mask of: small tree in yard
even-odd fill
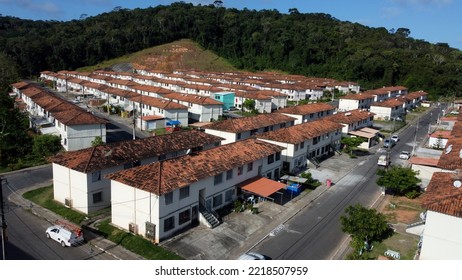
[[[343,232],[350,234],[352,240],[350,244],[354,251],[353,255],[349,257],[355,259],[359,258],[363,259],[368,258],[367,254],[364,254],[372,249],[372,243],[376,241],[380,241],[390,234],[390,230],[385,215],[376,211],[376,209],[369,209],[359,204],[352,206],[348,206],[345,210],[346,216],[341,216],[340,219]]]
[[[243,102],[243,106],[246,110],[250,111],[254,111],[255,109],[255,104],[256,106],[255,100],[251,99],[247,99]]]
[[[409,198],[414,198],[419,195],[420,191],[419,183],[421,182],[421,179],[416,176],[420,173],[407,167],[394,166],[387,171],[383,170],[379,170],[377,174],[381,177],[377,181],[377,185],[384,187],[388,190],[397,195],[401,196],[403,195]]]
[[[32,148],[33,154],[39,157],[47,157],[55,154],[61,150],[62,149],[60,137],[59,137],[55,135],[45,134],[43,135],[39,135],[34,138],[33,142],[33,146]]]
[[[345,145],[344,149],[348,154],[352,155],[353,151],[362,143],[368,140],[362,137],[345,137],[341,139],[341,143]]]

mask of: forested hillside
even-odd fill
[[[154,46],[185,38],[193,39],[204,48],[210,50],[223,57],[239,69],[255,71],[275,69],[294,74],[332,78],[359,82],[364,89],[394,85],[403,85],[412,90],[425,90],[435,97],[439,95],[456,96],[462,92],[462,52],[443,43],[433,44],[412,38],[411,31],[405,28],[390,31],[383,28],[371,28],[358,24],[339,20],[325,14],[303,14],[292,8],[286,15],[274,10],[240,10],[211,6],[196,6],[184,3],[175,3],[168,6],[129,10],[119,9],[96,16],[67,22],[47,21],[32,21],[9,17],[0,17],[0,46],[6,55],[15,61],[24,77],[35,75],[44,70],[72,70]]]

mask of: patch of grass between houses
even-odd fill
[[[179,260],[183,259],[183,258],[161,247],[155,245],[148,240],[119,229],[111,225],[109,219],[107,219],[102,221],[97,224],[97,228],[105,237],[107,239],[147,259],[152,260]]]

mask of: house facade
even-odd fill
[[[183,155],[189,152],[209,149],[218,145],[222,139],[196,130],[158,136],[120,142],[89,148],[57,155],[51,159],[53,171],[53,191],[55,200],[73,209],[87,214],[106,207],[110,207],[111,189],[109,180],[105,179],[105,175],[129,168]]]
[[[307,122],[326,117],[333,114],[336,108],[330,104],[324,103],[313,103],[309,104],[287,107],[276,112],[295,118],[296,118],[295,125]]]
[[[226,139],[222,141],[222,145],[227,144],[246,139],[258,134],[294,125],[295,118],[276,113],[269,114],[263,114],[255,116],[233,119],[229,119],[208,124],[202,127],[206,131],[204,132]]]
[[[249,139],[243,141],[168,160],[117,172],[106,176],[111,182],[112,224],[125,230],[134,232],[157,243],[173,236],[186,228],[199,223],[211,226],[203,213],[210,213],[231,203],[236,199],[238,190],[237,185],[251,178],[264,174],[281,166],[281,160],[276,160],[276,155],[282,151],[282,147],[254,139]]]

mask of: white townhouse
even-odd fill
[[[374,119],[379,120],[390,120],[394,119],[398,117],[402,117],[406,112],[405,111],[405,102],[397,98],[392,98],[394,99],[389,99],[381,102],[377,102],[370,105],[370,109],[369,107],[370,112],[375,114]]]
[[[361,93],[358,93],[354,94],[350,94],[340,97],[339,100],[338,111],[340,112],[349,111],[357,109],[369,109],[371,104],[374,102],[374,96],[371,95],[366,93],[367,94]]]
[[[193,225],[200,223],[210,227],[216,226],[216,210],[230,204],[237,198],[238,190],[238,185],[249,179],[256,178],[270,171],[281,167],[281,160],[280,153],[285,148],[254,139],[246,140],[175,158],[129,169],[106,175],[111,181],[111,208],[112,224],[118,227],[142,236],[156,243],[171,237]],[[266,188],[271,188],[269,179]],[[271,183],[281,185],[274,181]]]
[[[303,168],[307,166],[308,162],[316,159],[333,152],[339,149],[340,145],[341,134],[342,125],[328,120],[320,119],[265,133],[257,135],[257,139],[281,146],[286,149],[282,152],[282,156],[283,164],[282,171],[286,173],[291,173],[295,174]],[[279,179],[280,172],[272,174],[265,174],[269,178]]]
[[[131,86],[130,89],[131,90],[141,95],[149,96],[153,97],[162,98],[165,94],[174,93],[173,91],[160,87],[156,86],[144,85],[138,85],[134,86]]]
[[[92,143],[96,137],[101,137],[102,141],[106,141],[106,125],[107,121],[94,115],[79,107],[47,91],[32,85],[21,90],[20,96],[26,105],[26,108],[30,115],[31,123],[31,127],[40,129],[39,125],[48,124],[52,124],[54,129],[47,128],[46,134],[54,134],[60,137],[63,148],[67,151],[71,151],[91,147]],[[46,130],[41,130],[43,134]]]
[[[287,107],[287,102],[288,98],[286,95],[276,91],[261,90],[259,91],[251,91],[256,93],[257,94],[267,96],[271,98],[271,112]]]
[[[462,176],[458,173],[435,172],[424,194],[422,203],[426,211],[424,229],[421,238],[421,246],[419,260],[462,260],[462,198]]]
[[[422,103],[423,102],[427,100],[427,97],[428,93],[421,90],[421,91],[412,92],[405,95],[400,96],[399,98],[406,101],[406,106],[405,110],[408,111],[413,109],[421,105]]]
[[[208,97],[196,95],[177,93],[171,93],[169,94],[164,94],[163,98],[173,101],[188,107],[189,118],[195,120],[199,122],[208,122],[216,120],[223,115],[223,103]]]
[[[303,88],[299,86],[292,84],[263,84],[265,85],[261,85],[261,90],[268,90],[277,91],[282,93],[288,96],[288,100],[292,101],[296,101],[305,100],[306,98],[306,90]]]
[[[51,158],[53,173],[53,192],[55,200],[75,210],[88,214],[111,205],[111,189],[109,180],[105,179],[105,175],[118,171],[167,159],[218,146],[222,139],[196,130],[191,130],[140,139],[118,142],[61,154]]]
[[[234,106],[239,109],[245,111],[249,111],[245,108],[243,108],[243,105],[246,100],[253,100],[255,103],[255,110],[260,113],[271,113],[273,105],[272,101],[272,97],[262,94],[257,93],[259,92],[237,92],[236,91],[235,96]]]
[[[123,90],[115,88],[109,87],[102,91],[101,98],[105,99],[108,105],[118,106],[125,109],[125,110],[130,111],[133,109],[132,105],[133,105],[131,101],[130,103],[130,98],[136,97],[140,95],[139,94],[130,90]]]
[[[137,126],[143,130],[147,130],[165,127],[165,123],[171,121],[175,121],[179,122],[183,126],[188,126],[188,107],[186,106],[170,100],[148,96],[138,95],[140,96],[133,97],[129,99],[132,103],[138,115],[136,122]],[[142,118],[148,116],[160,116],[164,121],[163,125],[154,127],[149,121],[142,121]]]
[[[325,117],[325,119],[341,124],[343,126],[342,130],[342,134],[345,136],[349,134],[350,132],[373,126],[374,113],[368,112],[370,111],[357,109],[353,110],[344,112],[339,112],[335,114]]]
[[[281,114],[275,113],[268,114],[262,114],[255,116],[230,119],[215,122],[205,125],[202,127],[205,131],[207,133],[221,137],[226,140],[221,141],[223,145],[246,139],[262,133],[275,130],[286,127],[293,126],[295,121],[295,118]]]
[[[288,107],[277,111],[277,112],[291,117],[296,118],[295,124],[299,124],[311,121],[325,117],[333,114],[336,107],[332,105],[325,103],[310,103],[312,104],[307,104]]]

